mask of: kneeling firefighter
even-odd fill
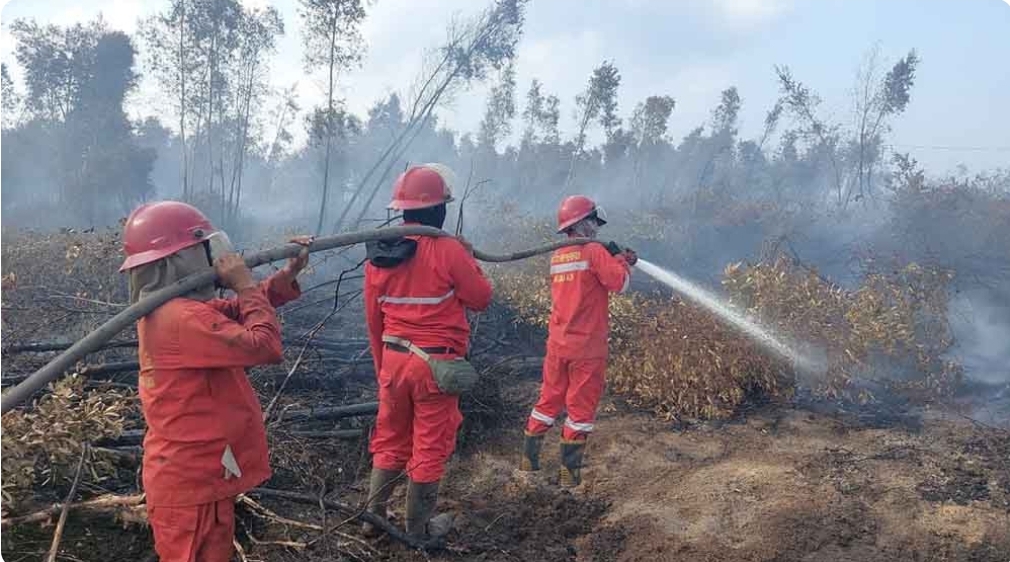
[[[588,435],[593,431],[597,406],[605,387],[605,371],[608,354],[609,319],[608,313],[609,293],[626,291],[630,281],[630,267],[638,261],[635,253],[612,242],[606,245],[592,242],[584,245],[573,245],[556,250],[552,256],[550,268],[552,301],[546,357],[543,366],[543,378],[540,396],[529,417],[526,425],[520,467],[524,471],[540,470],[540,453],[545,435],[562,412],[567,411],[567,417],[562,430],[560,484],[568,488],[581,483],[581,469]],[[606,224],[605,212],[588,197],[577,195],[565,199],[558,210],[558,232],[571,237],[596,238],[600,227]]]
[[[417,538],[439,537],[450,531],[451,515],[432,518],[445,465],[455,447],[456,433],[463,419],[459,406],[459,396],[439,377],[442,366],[465,363],[470,330],[464,309],[483,310],[490,304],[493,289],[472,255],[472,248],[460,238],[412,236],[393,241],[368,243],[364,290],[367,325],[378,385],[379,409],[369,447],[373,457],[368,510],[385,518],[392,488],[405,474],[409,482],[406,495],[406,532]],[[428,164],[407,169],[395,182],[390,209],[402,212],[404,225],[421,225],[442,228],[446,215],[446,204],[451,201],[452,171],[440,164]],[[376,529],[366,523],[365,534],[376,534]]]
[[[167,201],[141,205],[128,217],[123,233],[126,258],[120,271],[128,272],[131,304],[190,275],[215,267],[222,285],[237,293],[233,299],[216,298],[213,283],[167,302],[137,322],[140,367],[138,388],[147,429],[143,449],[143,481],[148,514],[158,556],[162,562],[228,562],[232,553],[235,523],[234,498],[270,478],[266,433],[260,404],[244,368],[282,361],[282,340],[275,307],[300,296],[296,275],[307,265],[307,251],[258,285],[241,257],[230,249],[229,241],[198,209],[181,202]]]

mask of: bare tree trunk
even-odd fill
[[[217,55],[216,48],[216,27],[212,36],[209,54],[208,91],[207,138],[208,166],[208,195],[213,194],[214,174],[213,136],[214,112],[214,84],[216,72],[215,68]]]
[[[571,158],[569,169],[564,185],[569,186],[574,179],[577,160],[584,147],[586,138],[585,137],[591,116],[595,109],[596,99],[589,99],[583,117],[580,123],[578,134],[576,137],[576,145]]]
[[[234,200],[229,201],[230,216],[233,220],[237,216],[240,203],[244,162],[244,158],[248,143],[248,133],[250,117],[256,66],[255,62],[251,62],[248,76],[247,87],[244,101],[243,114],[240,120],[240,133],[237,140],[236,164],[233,170],[231,185],[231,192],[234,196]]]
[[[181,0],[180,5],[181,9],[179,27],[179,62],[180,96],[180,115],[179,119],[181,147],[182,153],[182,179],[183,199],[186,200],[190,199],[188,176],[189,169],[188,162],[188,154],[185,123],[187,114],[185,48],[185,26],[186,22],[185,15],[186,0]]]
[[[322,193],[317,224],[315,231],[316,235],[321,235],[326,211],[329,188],[329,175],[330,171],[333,131],[334,76],[336,63],[336,55],[335,51],[337,19],[335,18],[331,21],[328,78],[326,128],[326,142],[324,160],[324,172],[322,188]]]

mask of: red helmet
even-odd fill
[[[427,164],[411,168],[399,176],[394,184],[392,200],[387,208],[401,211],[422,209],[436,206],[453,200],[451,188],[452,179],[452,172],[448,167],[440,164]]]
[[[585,196],[579,195],[566,197],[562,202],[558,211],[558,233],[562,233],[573,226],[580,221],[595,213],[597,219],[601,225],[606,224],[605,216],[603,212],[602,208],[598,207],[593,200]]]
[[[134,210],[127,219],[123,231],[124,250],[127,257],[120,269],[121,272],[164,258],[186,248],[201,243],[216,231],[207,217],[194,206],[173,200],[144,204]]]

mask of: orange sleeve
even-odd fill
[[[280,270],[257,285],[257,289],[265,294],[271,306],[275,308],[296,299],[301,295],[300,288],[296,278],[292,278]],[[241,310],[238,299],[233,297],[228,299],[214,299],[205,303],[233,320],[241,321]]]
[[[243,367],[282,362],[283,354],[280,327],[274,310],[263,291],[258,287],[243,290],[234,301],[240,320],[234,320],[218,309],[200,305],[187,308],[179,328],[180,347],[185,358],[186,366],[190,368],[210,368]]]
[[[383,343],[381,339],[384,327],[384,320],[381,305],[378,300],[380,292],[375,282],[375,275],[372,270],[374,266],[366,264],[364,286],[365,312],[370,348],[372,354],[376,378],[380,373]]]
[[[448,270],[456,296],[466,308],[477,311],[483,311],[489,306],[492,299],[492,286],[475,260],[456,239],[446,238],[445,243]]]
[[[586,244],[585,250],[589,253],[590,269],[604,287],[610,292],[624,292],[627,288],[630,281],[630,268],[623,256],[613,256],[603,245],[595,243]]]

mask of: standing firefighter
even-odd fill
[[[637,260],[635,253],[612,244],[592,243],[561,248],[553,254],[550,267],[552,300],[547,351],[543,367],[543,381],[539,399],[531,413],[526,426],[520,469],[527,471],[540,470],[539,456],[545,434],[564,410],[568,411],[562,432],[560,482],[563,487],[578,486],[586,441],[593,429],[597,406],[605,387],[605,371],[608,354],[609,319],[608,314],[609,293],[626,291],[630,280],[630,268]],[[558,232],[573,237],[595,238],[601,225],[606,224],[604,212],[590,198],[572,195],[563,201],[558,212]]]
[[[396,240],[368,244],[364,294],[371,351],[378,380],[379,409],[369,449],[373,456],[368,509],[384,518],[393,487],[405,472],[408,482],[406,497],[406,531],[416,538],[440,537],[449,531],[451,516],[432,518],[446,462],[454,450],[457,430],[462,422],[458,395],[441,391],[428,361],[460,359],[466,355],[470,330],[465,310],[483,310],[490,304],[492,289],[472,255],[472,249],[463,239],[413,236]],[[402,212],[405,225],[421,225],[442,228],[446,215],[446,204],[451,201],[451,171],[443,165],[431,164],[410,168],[396,180],[390,209]],[[365,532],[373,535],[377,530],[366,524]]]
[[[161,562],[228,562],[233,550],[235,497],[270,478],[266,436],[260,403],[247,378],[245,367],[282,361],[281,333],[274,307],[300,296],[296,275],[307,264],[307,253],[290,260],[286,267],[257,286],[241,257],[231,251],[225,233],[217,231],[199,210],[184,203],[169,201],[142,205],[129,216],[123,234],[126,259],[120,270],[128,272],[132,303],[189,275],[215,267],[222,285],[238,294],[234,299],[217,299],[213,283],[169,301],[138,322],[140,368],[139,391],[147,429],[144,441],[143,478],[149,521],[155,537],[155,547]]]

